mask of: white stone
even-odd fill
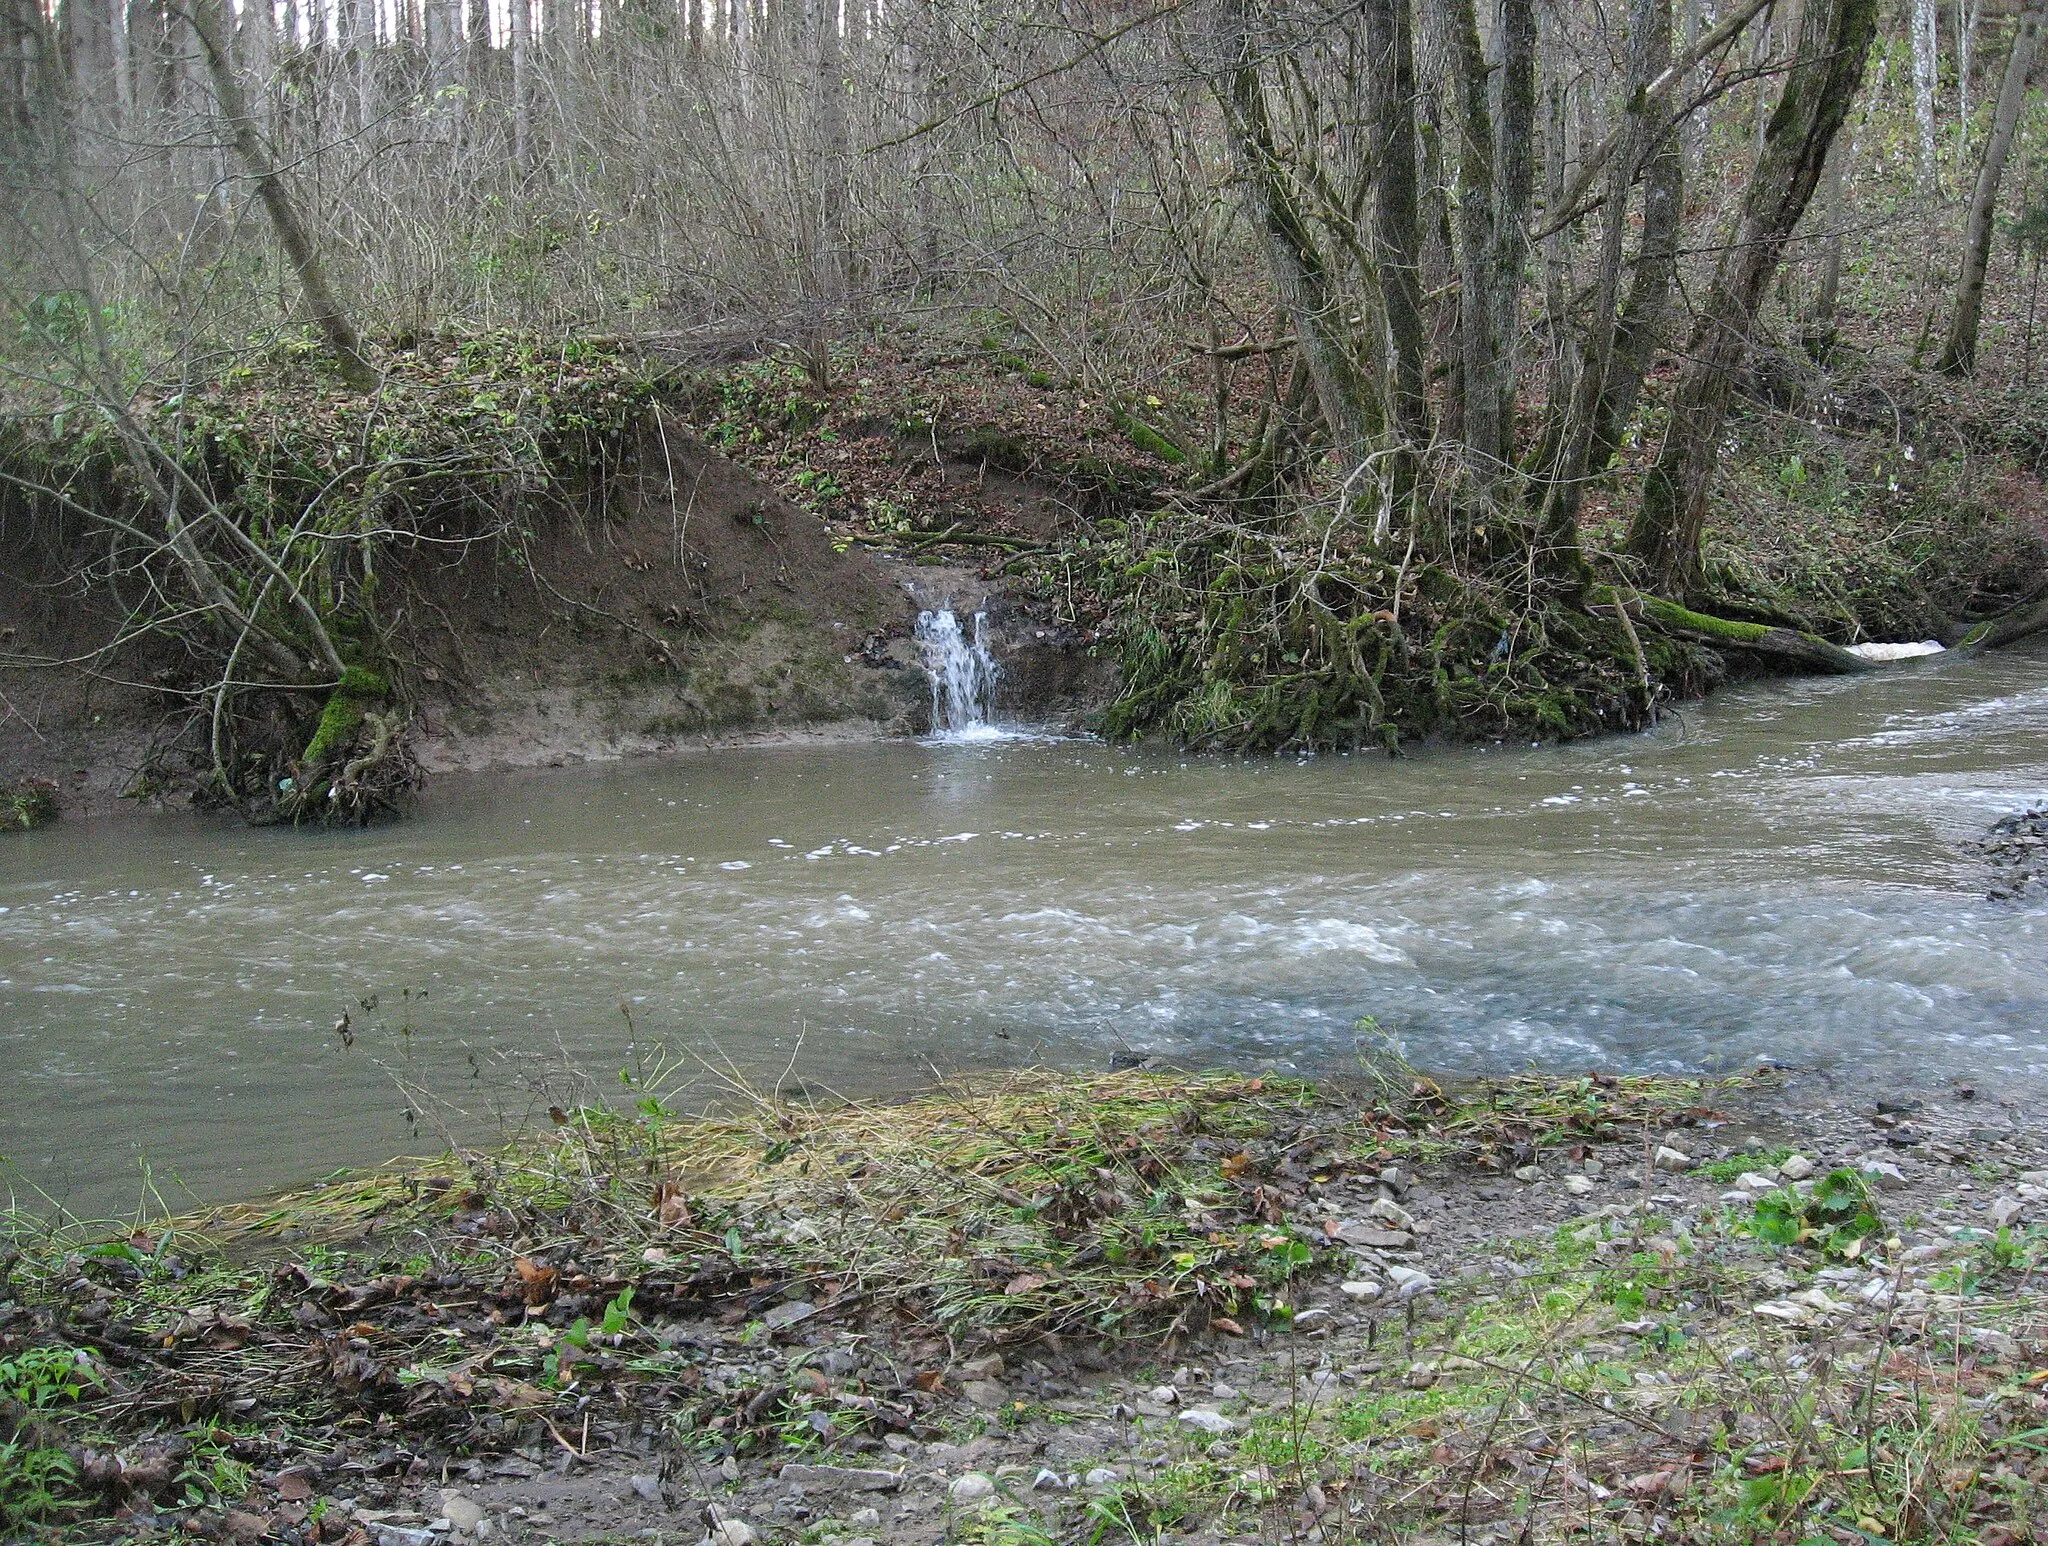
[[[1340,1286],[1342,1292],[1355,1300],[1364,1301],[1376,1298],[1383,1292],[1381,1284],[1371,1280],[1360,1279],[1343,1282]]]
[[[1212,1436],[1220,1436],[1234,1431],[1236,1425],[1231,1419],[1213,1410],[1202,1408],[1190,1408],[1180,1413],[1178,1420],[1182,1423],[1195,1428]]]
[[[879,1509],[869,1506],[855,1511],[849,1518],[848,1522],[851,1527],[860,1530],[869,1530],[878,1529],[881,1524],[881,1515]]]
[[[1517,1168],[1513,1173],[1516,1179],[1525,1183],[1533,1183],[1542,1179],[1542,1172],[1539,1166],[1532,1164]]]
[[[2024,1205],[2019,1199],[2008,1196],[1999,1196],[1990,1204],[1988,1212],[1990,1220],[1994,1227],[2002,1228],[2010,1225],[2019,1219],[2024,1210]]]
[[[1031,1484],[1031,1491],[1057,1491],[1064,1490],[1064,1483],[1060,1474],[1048,1468],[1040,1468]]]
[[[950,1484],[949,1495],[953,1502],[964,1504],[980,1502],[994,1495],[997,1486],[992,1478],[981,1472],[970,1472],[959,1477]]]
[[[1146,1399],[1159,1406],[1172,1406],[1180,1401],[1180,1391],[1170,1383],[1151,1388],[1146,1394]]]
[[[1390,1198],[1382,1197],[1375,1200],[1367,1210],[1369,1215],[1400,1230],[1413,1231],[1416,1223],[1414,1216]]]
[[[1691,1157],[1679,1150],[1667,1145],[1659,1145],[1653,1155],[1653,1164],[1658,1169],[1673,1172],[1680,1172],[1690,1169],[1693,1163]]]
[[[1880,1190],[1893,1191],[1904,1189],[1908,1184],[1906,1177],[1897,1165],[1887,1161],[1875,1159],[1865,1159],[1859,1166],[1860,1172]]]
[[[1120,1473],[1114,1469],[1106,1467],[1097,1467],[1086,1472],[1083,1478],[1083,1485],[1092,1489],[1118,1486],[1122,1479]]]
[[[1562,1183],[1569,1194],[1582,1197],[1592,1195],[1596,1189],[1595,1183],[1583,1175],[1567,1175]]]
[[[1810,1178],[1816,1169],[1815,1161],[1801,1154],[1793,1154],[1777,1167],[1781,1176],[1791,1181],[1800,1181]]]
[[[1737,1187],[1758,1195],[1778,1189],[1778,1182],[1776,1178],[1762,1173],[1753,1171],[1743,1173],[1737,1180]]]
[[[441,1495],[441,1513],[449,1522],[452,1529],[465,1533],[472,1533],[487,1518],[487,1511],[482,1504],[455,1491],[444,1489]]]
[[[721,1520],[711,1527],[705,1539],[706,1546],[753,1546],[757,1538],[754,1528],[743,1520],[735,1518]]]
[[[1426,1273],[1414,1268],[1397,1265],[1388,1267],[1388,1275],[1396,1290],[1398,1298],[1404,1301],[1412,1299],[1434,1288],[1434,1280]]]

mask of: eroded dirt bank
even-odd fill
[[[392,622],[383,652],[406,699],[417,706],[413,750],[428,773],[540,766],[768,739],[861,738],[922,733],[930,717],[930,688],[911,634],[919,610],[941,604],[988,609],[992,644],[1006,671],[999,709],[1028,723],[1069,726],[1101,698],[1109,679],[1082,632],[1051,620],[990,566],[898,553],[858,540],[702,444],[682,421],[662,412],[650,419],[606,489],[534,523],[522,542],[419,541],[402,547],[381,576]],[[94,561],[86,546],[21,545],[0,577],[0,632],[9,656],[61,663],[8,673],[0,701],[0,786],[48,785],[67,814],[103,811],[124,796],[182,801],[204,756],[206,701],[186,690],[176,653],[162,641],[138,643],[110,665],[87,660],[122,628],[104,595],[79,580]],[[986,498],[993,524],[1013,506],[1027,522],[1049,518],[1010,478]]]
[[[1395,1069],[1373,1090],[1141,1070],[1102,1077],[1038,1075],[939,1089],[899,1106],[820,1110],[763,1104],[691,1125],[586,1109],[528,1148],[383,1174],[111,1240],[19,1241],[0,1326],[13,1443],[63,1457],[39,1513],[83,1536],[430,1546],[482,1540],[791,1542],[1369,1540],[2026,1540],[2037,1522],[2047,1353],[2037,1277],[2048,1214],[2048,1152],[2033,1110],[1966,1084],[1880,1097],[1782,1073],[1735,1081],[1521,1078],[1450,1090]],[[31,1517],[20,1488],[4,1495],[18,1529]]]

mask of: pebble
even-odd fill
[[[2002,1195],[1992,1201],[1989,1207],[1989,1219],[1995,1227],[2004,1228],[2017,1221],[2023,1212],[2025,1205],[2017,1198]]]
[[[969,1504],[982,1501],[994,1495],[996,1491],[995,1481],[987,1475],[979,1472],[969,1472],[957,1478],[949,1486],[949,1496],[954,1503]]]
[[[1793,1154],[1778,1166],[1779,1174],[1788,1180],[1799,1181],[1810,1178],[1817,1167],[1813,1160],[1801,1154]]]
[[[442,1490],[440,1514],[447,1519],[454,1530],[472,1534],[486,1519],[487,1511],[482,1504],[455,1491]],[[659,1499],[658,1482],[655,1489],[655,1498]],[[636,1485],[641,1478],[635,1478]]]
[[[741,1518],[723,1519],[711,1527],[704,1539],[704,1546],[754,1546],[757,1536],[753,1527]]]
[[[1211,1409],[1191,1408],[1179,1414],[1178,1421],[1212,1436],[1220,1436],[1234,1431],[1236,1425],[1231,1419]]]
[[[663,1501],[662,1490],[658,1476],[643,1474],[636,1474],[628,1478],[628,1492],[633,1496],[650,1503],[659,1503]],[[450,1518],[454,1519],[454,1514],[450,1510]],[[457,1528],[462,1528],[458,1520]]]
[[[1375,1200],[1368,1210],[1370,1216],[1398,1230],[1413,1231],[1416,1226],[1415,1217],[1391,1198],[1382,1197]]]
[[[978,1407],[991,1410],[1003,1407],[1009,1400],[1008,1392],[1003,1386],[991,1380],[969,1380],[962,1385],[961,1390],[964,1397],[972,1404]]]
[[[1564,1188],[1570,1195],[1583,1197],[1593,1194],[1596,1189],[1594,1182],[1583,1175],[1567,1175],[1564,1180]]]
[[[855,1511],[847,1520],[851,1527],[858,1530],[870,1530],[879,1528],[881,1524],[880,1511],[871,1505]]]
[[[1048,1468],[1040,1468],[1031,1484],[1031,1491],[1066,1491],[1066,1483],[1059,1473]]]
[[[1743,1173],[1737,1180],[1737,1186],[1747,1191],[1760,1194],[1778,1189],[1778,1179],[1760,1172],[1752,1171]]]
[[[1408,1301],[1435,1288],[1434,1280],[1426,1273],[1414,1268],[1396,1265],[1388,1268],[1388,1275],[1395,1288],[1399,1299]]]
[[[1088,1488],[1103,1488],[1117,1486],[1123,1479],[1117,1470],[1106,1467],[1097,1467],[1086,1472],[1083,1478],[1083,1485]]]
[[[809,1318],[816,1313],[815,1307],[807,1301],[786,1301],[772,1307],[763,1314],[762,1323],[772,1329],[784,1329]]]
[[[1517,1180],[1526,1183],[1533,1183],[1542,1179],[1542,1172],[1539,1166],[1532,1164],[1517,1168],[1513,1174]]]
[[[1146,1395],[1146,1399],[1154,1404],[1161,1406],[1172,1406],[1180,1400],[1180,1391],[1170,1383],[1150,1388]]]
[[[1908,1184],[1907,1179],[1897,1165],[1884,1160],[1866,1159],[1859,1166],[1860,1172],[1881,1190],[1890,1191],[1903,1190]]]
[[[392,1525],[374,1524],[369,1526],[375,1546],[436,1546],[433,1532],[424,1528],[411,1528]]]
[[[1668,1145],[1660,1145],[1653,1154],[1653,1165],[1658,1169],[1671,1172],[1682,1172],[1692,1168],[1693,1162],[1690,1156],[1679,1150]]]
[[[1239,1389],[1225,1382],[1219,1381],[1212,1385],[1211,1389],[1212,1397],[1218,1401],[1227,1401],[1237,1399],[1241,1394]]]
[[[1379,1297],[1383,1290],[1379,1283],[1366,1279],[1344,1281],[1340,1286],[1341,1292],[1355,1300],[1364,1301]]]

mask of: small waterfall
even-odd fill
[[[915,632],[932,690],[932,734],[944,739],[988,739],[1002,734],[989,721],[994,688],[1001,672],[986,642],[986,611],[974,611],[971,642],[954,610],[949,605],[919,612]]]

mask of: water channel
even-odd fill
[[[1967,841],[1997,817],[2048,797],[2048,652],[2035,645],[1972,660],[1911,661],[1869,677],[1753,685],[1686,709],[1649,735],[1570,745],[1251,762],[1038,738],[764,748],[440,782],[409,821],[364,832],[304,834],[137,812],[50,828],[0,842],[0,1145],[11,1185],[92,1213],[134,1207],[147,1177],[171,1206],[246,1194],[527,1121],[573,1092],[568,1067],[617,1093],[621,1071],[670,1061],[708,1092],[707,1063],[854,1093],[911,1085],[942,1069],[1045,1061],[1097,1068],[1125,1047],[1200,1063],[1338,1068],[1371,1015],[1431,1068],[1725,1068],[1754,1059],[2048,1084],[2048,906],[1990,902]]]

